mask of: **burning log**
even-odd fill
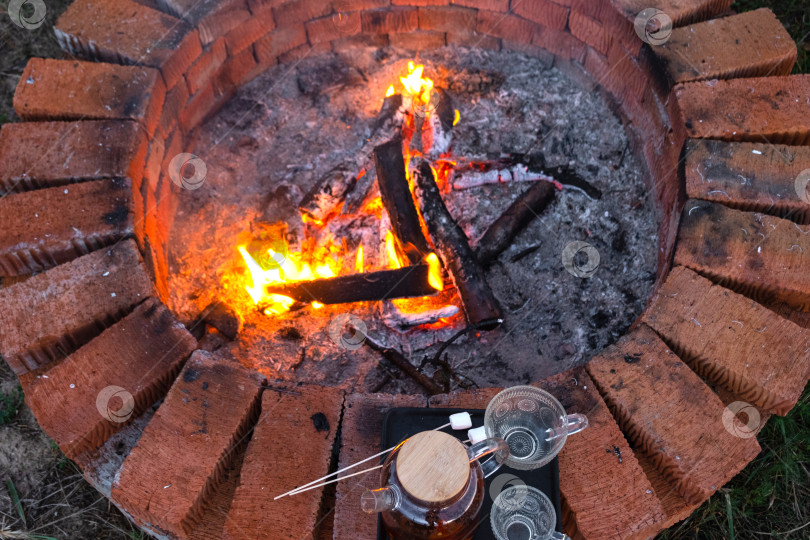
[[[416,160],[413,178],[417,187],[417,197],[422,215],[437,252],[445,266],[449,270],[462,302],[468,322],[473,325],[483,321],[501,319],[501,310],[491,290],[463,231],[453,219],[442,199],[430,163],[424,160]]]
[[[510,206],[489,228],[478,242],[475,253],[479,263],[486,266],[495,260],[498,255],[510,245],[515,237],[550,203],[554,196],[554,186],[551,182],[540,181],[521,194]]]
[[[526,154],[513,153],[505,155],[493,160],[473,160],[460,162],[454,167],[455,173],[452,183],[454,189],[465,189],[482,185],[512,181],[530,181],[543,180],[557,182],[561,185],[580,190],[592,199],[601,199],[602,192],[575,172],[572,168],[564,166],[546,167],[544,156],[540,153]]]
[[[337,304],[414,297],[429,296],[438,292],[429,282],[429,265],[421,264],[393,270],[387,270],[306,281],[265,285],[265,295],[279,295],[288,297],[300,302],[318,302],[322,304]]]
[[[352,207],[360,205],[374,179],[372,175],[367,174],[372,164],[371,156],[376,145],[391,138],[400,132],[405,116],[402,110],[402,96],[393,95],[386,98],[369,137],[360,149],[352,158],[337,166],[324,175],[304,197],[299,204],[299,210],[306,217],[317,222],[323,222],[338,209],[351,192],[357,194],[350,200]]]
[[[402,138],[398,135],[386,143],[376,147],[374,151],[374,157],[379,188],[383,203],[391,223],[391,227],[401,252],[405,254],[411,264],[419,264],[430,251],[429,245],[422,231],[418,213],[410,189],[403,154],[403,145]]]
[[[433,160],[449,151],[452,141],[452,134],[455,112],[450,95],[441,88],[435,88],[432,92],[428,104],[413,105],[417,108],[413,111],[414,121],[414,133],[410,145],[410,149],[424,154]]]

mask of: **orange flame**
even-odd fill
[[[389,266],[394,269],[402,268],[403,265],[399,258],[396,247],[393,235],[390,230],[386,231],[385,239],[386,251],[388,256],[389,262]]]
[[[442,291],[444,287],[443,278],[442,278],[440,261],[435,253],[431,253],[426,256],[425,260],[428,265],[428,281],[430,285],[438,291]]]
[[[400,80],[403,84],[406,95],[412,98],[416,105],[420,105],[424,106],[429,104],[434,84],[432,80],[427,78],[423,78],[424,66],[422,65],[415,66],[413,62],[409,62],[409,75],[406,77],[401,77]]]

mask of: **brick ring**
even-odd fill
[[[645,157],[660,219],[658,281],[648,306],[625,337],[580,368],[537,382],[590,419],[592,427],[568,442],[559,457],[566,533],[578,538],[647,538],[685,517],[737,473],[760,451],[754,435],[770,414],[785,414],[794,406],[810,375],[810,272],[810,199],[806,191],[810,156],[810,136],[810,76],[788,75],[796,59],[795,45],[769,9],[729,14],[730,0],[657,0],[643,13],[632,0],[394,0],[289,0],[164,0],[154,9],[130,0],[75,1],[61,17],[54,30],[64,50],[85,60],[30,59],[17,88],[13,104],[23,123],[3,125],[0,135],[0,224],[0,272],[7,286],[0,290],[0,353],[20,378],[28,403],[43,428],[84,471],[85,477],[143,529],[167,538],[297,538],[310,529],[341,540],[374,538],[376,522],[359,511],[358,481],[338,483],[334,514],[320,490],[274,502],[271,495],[326,472],[338,428],[342,431],[341,466],[372,453],[386,407],[429,404],[420,396],[344,395],[340,389],[300,386],[294,391],[262,390],[263,378],[197,349],[197,342],[160,301],[167,297],[167,241],[178,187],[167,176],[171,158],[185,151],[189,134],[240,86],[269,67],[311,53],[386,43],[416,50],[450,44],[509,49],[547,57],[614,101]],[[432,397],[429,406],[483,407],[497,388]],[[306,461],[299,454],[279,432],[306,442]],[[733,416],[748,409],[748,422]]]

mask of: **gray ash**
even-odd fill
[[[242,361],[271,377],[393,392],[414,390],[413,383],[398,374],[382,384],[388,366],[366,347],[347,351],[329,338],[329,323],[339,312],[360,317],[379,341],[398,348],[415,363],[453,388],[473,382],[483,387],[531,382],[582,363],[621,336],[643,308],[655,278],[657,223],[643,162],[633,153],[623,126],[604,101],[541,60],[513,52],[497,52],[448,47],[417,57],[437,86],[449,89],[462,118],[454,132],[453,155],[481,159],[505,153],[542,153],[548,166],[566,165],[603,193],[597,200],[580,190],[567,188],[557,193],[555,201],[523,231],[487,271],[487,279],[504,309],[505,323],[497,331],[469,333],[447,348],[440,363],[424,362],[459,328],[418,328],[400,334],[382,324],[378,303],[303,309],[272,318],[254,311],[242,313],[245,321],[236,340],[225,345]],[[237,240],[263,220],[288,218],[295,206],[284,204],[307,192],[324,173],[353,156],[368,135],[387,88],[407,71],[408,53],[391,49],[359,49],[350,56],[324,55],[272,69],[240,90],[239,94],[200,129],[190,151],[204,159],[209,171],[203,188],[181,193],[172,239],[172,309],[186,320],[193,320],[203,307],[234,292],[223,290],[222,275],[237,257]],[[473,243],[529,184],[516,182],[452,191],[445,196],[446,204]],[[566,270],[562,258],[565,247],[575,241],[587,242],[599,253],[600,265],[590,277],[578,277]],[[353,242],[378,225],[376,219],[363,218],[343,231]]]

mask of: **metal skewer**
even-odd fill
[[[388,453],[392,451],[402,444],[402,443],[395,446],[334,472],[294,489],[275,497],[274,500],[277,500],[285,496],[292,495],[315,488],[320,486],[313,485],[326,479],[344,472],[364,463]],[[353,476],[361,474],[380,468],[379,466],[348,475],[323,484],[324,485],[331,483]],[[437,431],[445,428],[451,425],[451,422],[433,429]]]

